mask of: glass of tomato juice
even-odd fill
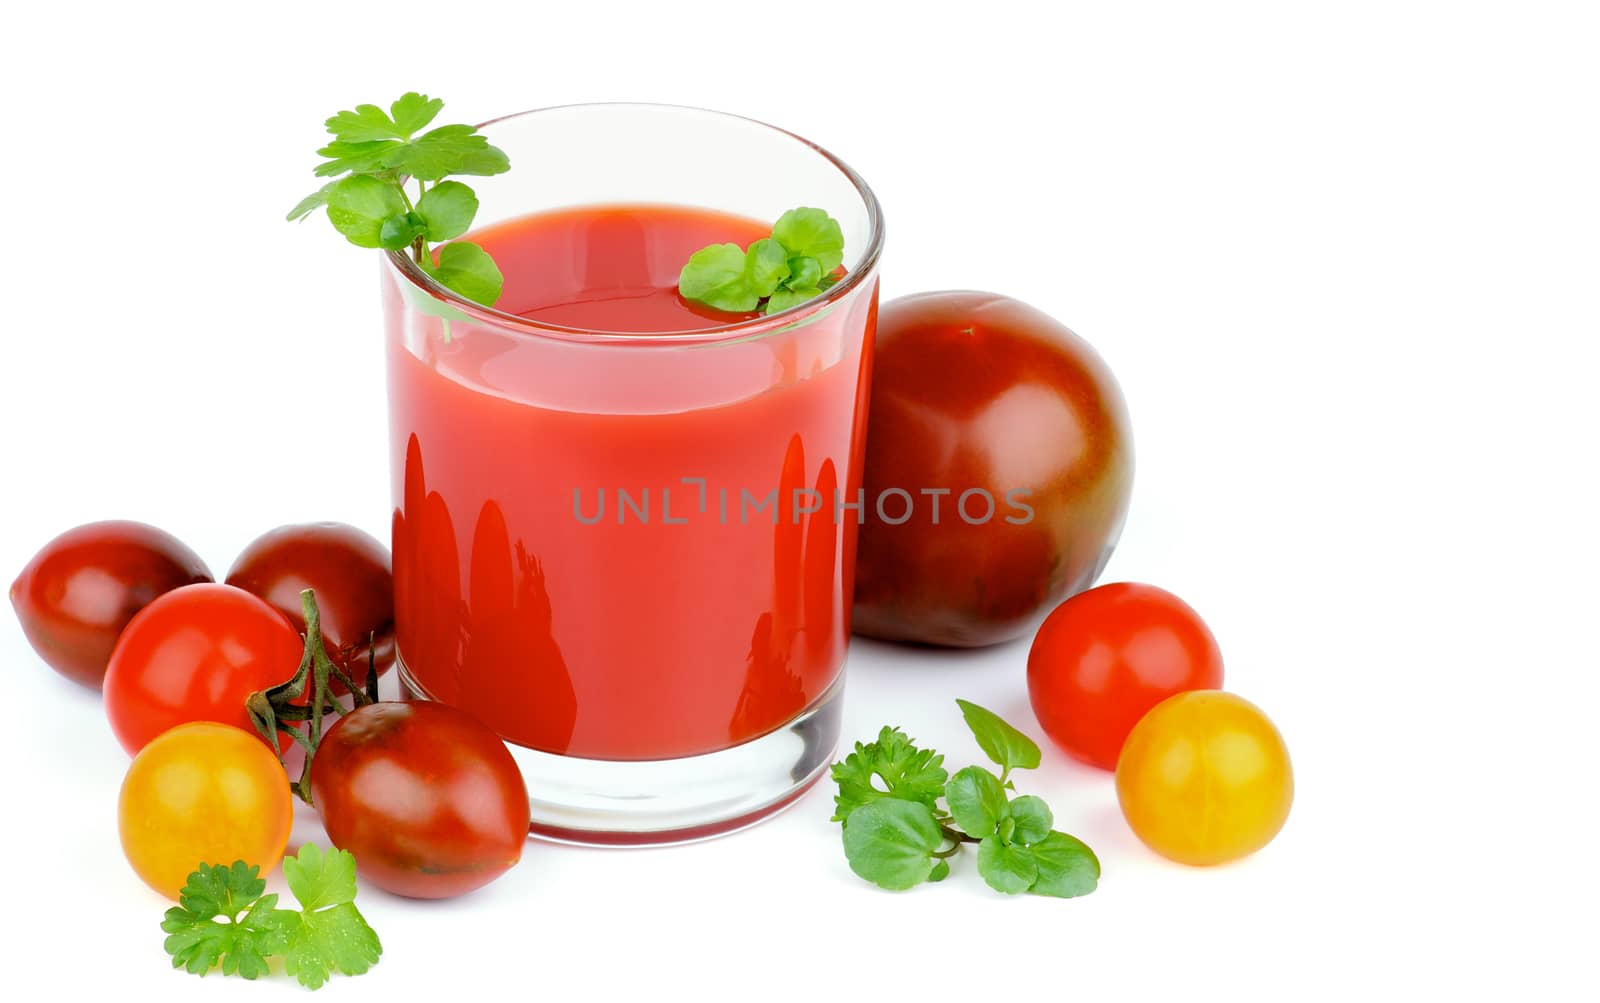
[[[512,172],[475,184],[482,202],[472,239],[491,253],[506,279],[494,309],[473,304],[432,281],[403,251],[386,255],[383,273],[391,431],[397,642],[402,681],[411,697],[444,701],[474,714],[506,740],[527,779],[535,835],[588,843],[658,843],[700,838],[745,826],[789,804],[824,773],[837,739],[861,497],[861,467],[883,228],[878,201],[856,172],[822,149],[788,132],[741,117],[665,105],[608,104],[547,108],[491,121],[482,130],[512,158]],[[745,247],[795,206],[821,207],[840,222],[845,239],[842,274],[820,297],[775,315],[723,313],[679,298],[678,271],[697,248],[726,241]]]

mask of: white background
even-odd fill
[[[822,787],[780,818],[744,834],[687,848],[623,852],[530,845],[520,868],[477,895],[423,905],[364,890],[360,903],[387,947],[378,969],[326,989],[330,998],[769,998],[1302,999],[1344,994],[1594,998],[1596,625],[1600,625],[1594,438],[1600,427],[1600,34],[1591,4],[1117,4],[653,4],[641,10],[569,3],[409,4],[17,4],[7,11],[0,74],[8,105],[0,177],[5,322],[0,360],[1,571],[7,579],[54,533],[95,518],[140,518],[177,532],[221,572],[246,540],[278,523],[331,517],[385,533],[389,510],[375,262],[318,221],[289,227],[281,216],[307,190],[324,116],[416,87],[444,97],[452,122],[567,101],[633,99],[711,106],[772,121],[821,142],[861,170],[887,206],[886,296],[948,286],[992,289],[1032,301],[1094,342],[1121,378],[1137,428],[1138,469],[1132,515],[1106,578],[1150,580],[1182,594],[1208,618],[1226,652],[1228,685],[1273,715],[1294,754],[1298,800],[1282,836],[1253,860],[1196,871],[1155,859],[1122,824],[1110,779],[1053,753],[1023,784],[1101,854],[1105,879],[1092,897],[1068,902],[991,894],[966,862],[946,884],[890,895],[849,874]],[[126,869],[115,834],[115,793],[126,765],[93,695],[54,676],[0,616],[0,697],[11,707],[0,740],[10,771],[0,841],[8,998],[106,991],[157,999],[284,998],[293,983],[202,980],[168,970],[157,924],[165,905]],[[978,757],[951,699],[975,698],[1039,734],[1025,697],[1026,643],[945,656],[858,643],[850,655],[847,736],[895,721],[959,761]]]

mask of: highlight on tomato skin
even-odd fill
[[[362,878],[396,895],[427,899],[454,897],[486,885],[518,863],[529,834],[530,808],[526,787],[517,765],[499,737],[467,713],[444,704],[420,701],[372,703],[343,716],[324,736],[312,761],[311,796],[332,844],[355,855]]]
[[[100,689],[116,639],[132,618],[156,598],[181,586],[212,581],[211,571],[194,551],[171,534],[148,524],[114,519],[83,525],[61,533],[43,546],[10,586],[9,596],[26,638],[44,661],[63,676],[85,686]]]
[[[337,521],[282,525],[257,537],[237,556],[224,581],[258,596],[286,616],[299,633],[305,630],[300,598],[303,590],[314,589],[321,615],[321,630],[330,658],[358,687],[364,685],[371,664],[381,676],[393,666],[395,655],[394,591],[389,551],[382,543],[358,528]],[[335,678],[334,691],[342,695],[348,690]]]
[[[1129,735],[1116,766],[1118,802],[1131,829],[1149,848],[1169,859],[1192,866],[1212,866],[1240,859],[1271,843],[1286,822],[1294,797],[1293,773],[1285,741],[1271,720],[1254,704],[1229,692],[1198,690],[1169,697],[1144,716]]]
[[[104,704],[113,732],[131,756],[169,728],[193,721],[212,721],[256,733],[245,704],[251,693],[274,687],[294,676],[304,651],[303,641],[286,618],[260,598],[226,584],[203,583],[179,588],[156,599],[129,622],[114,648],[105,677]],[[280,736],[280,752],[291,740]]]
[[[1038,630],[1027,659],[1029,700],[1042,727],[1054,742],[1073,757],[1104,770],[1114,770],[1127,735],[1150,709],[1177,692],[1223,687],[1223,657],[1213,634],[1197,612],[1179,597],[1153,585],[1125,582],[1099,586],[1067,599],[1050,614]]]

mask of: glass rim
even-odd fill
[[[880,204],[872,190],[852,167],[823,147],[792,132],[751,117],[693,106],[666,103],[620,101],[574,103],[534,108],[485,120],[480,128],[532,115],[568,110],[630,107],[644,109],[689,112],[752,124],[790,138],[823,157],[852,184],[867,211],[869,228],[866,248],[857,266],[821,295],[774,314],[726,324],[663,332],[621,332],[595,328],[573,327],[538,321],[478,304],[445,287],[423,271],[404,249],[385,252],[390,265],[422,292],[480,321],[529,336],[579,343],[673,345],[719,343],[759,338],[792,328],[812,314],[819,313],[850,294],[875,272],[884,240],[884,223]]]

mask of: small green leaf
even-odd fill
[[[929,874],[927,880],[930,882],[938,882],[942,881],[949,876],[950,870],[948,860],[942,858],[937,860]]]
[[[380,247],[389,250],[398,250],[409,246],[416,238],[425,234],[426,226],[415,211],[392,216],[385,220],[380,230]]]
[[[1004,770],[1008,771],[1014,768],[1037,768],[1041,760],[1040,748],[1032,740],[989,710],[968,701],[957,699],[964,718],[984,753]]]
[[[928,880],[935,868],[934,853],[942,843],[942,834],[931,809],[917,802],[886,798],[860,806],[850,813],[843,831],[844,847],[851,869],[859,876],[888,890],[904,890]]]
[[[1025,849],[1036,865],[1037,879],[1027,890],[1034,894],[1066,898],[1084,895],[1095,890],[1101,871],[1098,859],[1088,846],[1076,838],[1062,832],[1051,832],[1042,840]]]
[[[979,873],[992,888],[1005,894],[1016,894],[1028,890],[1038,879],[1040,868],[1028,848],[1006,845],[996,836],[990,836],[980,843],[977,856],[977,865]]]
[[[733,312],[745,312],[755,309],[760,299],[745,279],[745,252],[732,243],[709,245],[693,253],[680,272],[679,291],[684,298],[704,303],[717,309]]]
[[[382,952],[381,942],[353,904],[346,902],[316,911],[305,911],[284,952],[285,971],[299,980],[302,985],[310,989],[320,988],[334,971],[350,976],[362,975],[380,960]]]
[[[218,965],[224,974],[253,979],[267,971],[266,957],[283,951],[298,914],[277,908],[277,894],[263,895],[265,883],[259,876],[259,868],[239,861],[230,866],[201,864],[189,877],[180,893],[180,905],[167,910],[160,927],[168,934],[162,946],[173,957],[172,966],[202,977]]]
[[[763,238],[752,243],[745,253],[744,268],[744,278],[748,288],[759,297],[771,296],[782,281],[789,277],[790,269],[783,249],[769,238]]]
[[[345,142],[356,143],[393,139],[403,140],[409,138],[409,133],[399,128],[392,118],[375,104],[361,104],[352,110],[342,111],[327,119],[325,123],[328,132]]]
[[[337,182],[330,182],[317,191],[301,200],[286,216],[287,221],[302,220],[316,209],[326,204],[328,194]]]
[[[772,235],[791,256],[809,256],[817,260],[823,273],[831,273],[841,264],[844,239],[839,223],[820,208],[799,207],[784,213],[774,225]]]
[[[427,238],[431,241],[441,242],[460,236],[468,230],[479,208],[479,201],[471,188],[459,182],[443,181],[426,191],[417,203],[416,212],[425,225]]]
[[[442,99],[432,99],[416,92],[408,92],[391,104],[390,115],[397,131],[407,138],[425,127],[435,118],[444,105]]]
[[[332,177],[349,172],[358,174],[384,171],[392,168],[394,159],[405,146],[397,140],[376,140],[367,142],[353,143],[335,140],[318,150],[318,154],[328,159],[314,169],[314,175],[321,177]]]
[[[467,299],[485,306],[492,306],[498,298],[503,286],[503,276],[491,256],[478,245],[468,242],[453,242],[439,248],[437,264],[425,261],[422,268],[438,282]]]
[[[477,134],[475,127],[466,125],[448,125],[436,128],[407,144],[395,154],[393,166],[399,172],[420,180],[433,181],[452,175],[493,175],[509,170],[509,159],[504,152],[490,145],[484,136]]]
[[[1045,839],[1050,834],[1053,823],[1053,815],[1047,804],[1039,797],[1029,795],[1016,798],[1010,802],[1009,809],[1016,823],[1012,836],[1013,841],[1025,844],[1033,844]]]
[[[406,212],[404,200],[396,186],[365,175],[353,175],[334,184],[327,190],[327,210],[330,221],[352,243],[362,247],[375,248],[382,246],[382,229],[385,221],[391,217]]]
[[[336,849],[325,852],[315,844],[305,844],[296,856],[285,857],[282,865],[285,881],[304,911],[314,911],[331,905],[353,902],[357,891],[355,858],[347,851]]]
[[[878,799],[893,798],[916,802],[933,810],[944,792],[948,775],[942,765],[944,757],[931,750],[919,749],[903,731],[885,725],[873,743],[856,743],[853,752],[831,766],[831,777],[838,784],[833,820],[844,822],[855,808]]]
[[[955,821],[967,834],[981,839],[993,835],[1001,821],[1010,813],[1006,796],[998,778],[982,767],[970,766],[957,772],[946,787],[945,797]]]
[[[823,272],[816,258],[808,256],[795,256],[787,259],[787,267],[790,275],[785,285],[793,289],[804,289],[819,287],[819,283],[823,276]]]
[[[763,312],[769,315],[778,313],[807,301],[821,294],[818,288],[803,288],[799,289],[779,288],[769,299]]]

